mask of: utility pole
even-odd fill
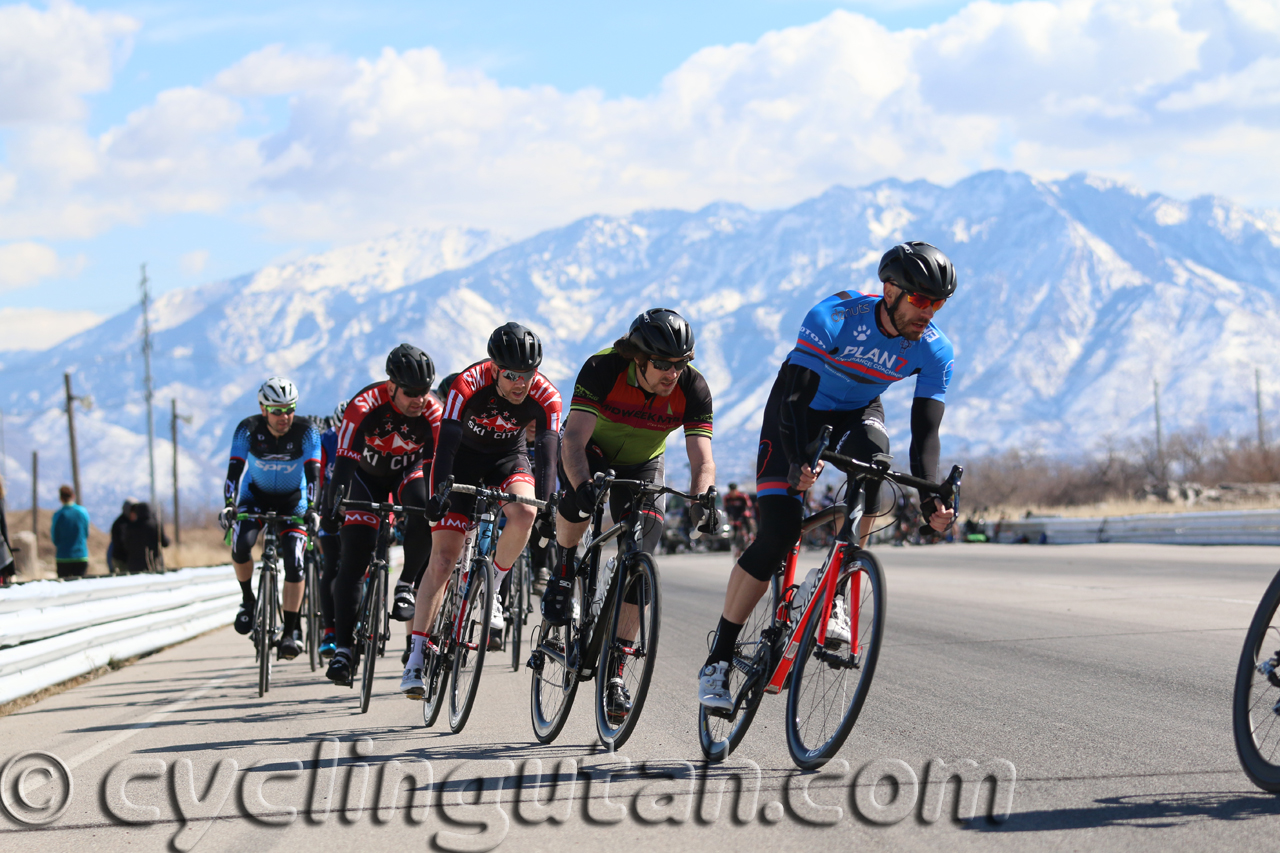
[[[4,427],[4,420],[3,411],[0,409],[0,477],[4,482],[8,482],[7,469],[7,455],[5,450]]]
[[[142,350],[144,357],[144,393],[146,405],[148,452],[150,492],[150,502],[153,509],[157,509],[156,484],[154,452],[153,386],[151,368],[151,336],[149,324],[149,298],[148,281],[145,262],[141,267],[141,277],[140,286],[141,292],[142,340]]]
[[[1160,478],[1162,483],[1167,482],[1167,475],[1163,451],[1160,409],[1159,386],[1158,380],[1153,379],[1156,440],[1157,462],[1159,468]]]
[[[38,518],[38,452],[33,450],[32,455],[32,531],[36,539],[38,551],[38,531],[39,527]]]
[[[64,378],[70,447],[70,454],[73,483],[77,501],[83,502],[79,472],[76,436],[74,418],[74,403],[78,401],[88,411],[92,406],[92,398],[88,396],[77,396],[72,393],[71,372],[64,372]]]
[[[175,547],[180,545],[180,517],[179,494],[179,458],[178,423],[180,419],[189,424],[192,420],[191,415],[179,415],[177,409],[175,398],[171,398],[171,430],[173,457],[172,474],[173,483],[174,541]]]
[[[1260,368],[1255,368],[1255,388],[1257,419],[1257,436],[1259,448],[1261,449],[1265,448],[1265,437],[1260,374]]]

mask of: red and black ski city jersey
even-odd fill
[[[519,404],[514,404],[499,395],[497,384],[499,370],[492,361],[484,361],[472,365],[458,375],[451,386],[445,401],[440,448],[433,465],[431,483],[433,492],[452,472],[454,450],[459,444],[471,451],[496,456],[526,451],[526,425],[534,423],[537,433],[535,440],[538,457],[537,490],[541,500],[549,497],[558,460],[558,447],[562,405],[560,394],[551,382],[539,372],[534,375],[527,394]]]
[[[334,477],[335,485],[346,481],[338,472],[356,462],[364,472],[379,478],[401,477],[422,461],[433,457],[438,441],[442,408],[433,397],[428,396],[423,415],[409,418],[392,404],[392,393],[387,380],[363,388],[347,405],[337,436],[337,464]]]

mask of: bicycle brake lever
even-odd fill
[[[810,454],[810,462],[809,466],[812,471],[816,472],[822,454],[829,446],[832,429],[831,425],[824,425],[819,434],[810,444],[806,449]]]

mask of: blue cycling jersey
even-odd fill
[[[840,293],[823,300],[810,311],[803,321],[796,346],[785,361],[814,370],[820,377],[819,388],[810,408],[821,411],[843,411],[861,408],[869,404],[893,383],[916,374],[915,396],[943,401],[953,370],[953,346],[943,333],[930,322],[918,341],[884,335],[877,324],[875,312],[881,297],[877,295]]]
[[[229,470],[225,492],[228,500],[240,504],[253,497],[264,499],[287,496],[297,493],[299,497],[295,512],[301,514],[313,500],[314,476],[307,478],[307,466],[318,468],[320,456],[320,434],[307,418],[298,417],[283,436],[274,436],[268,429],[265,417],[256,415],[247,418],[238,425],[233,437]]]

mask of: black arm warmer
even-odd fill
[[[320,465],[319,461],[310,461],[304,464],[304,469],[306,484],[306,500],[308,507],[314,507],[316,502],[316,485],[320,476]]]
[[[560,444],[560,438],[558,432],[548,429],[543,429],[538,432],[535,439],[535,450],[537,462],[535,477],[535,486],[537,499],[545,501],[549,499],[556,485],[556,473],[558,469],[558,460]]]
[[[916,477],[934,482],[938,482],[938,466],[940,455],[940,445],[939,430],[945,407],[944,402],[926,398],[914,398],[911,415],[911,431],[912,439],[909,453],[911,474]]]
[[[789,463],[806,464],[809,460],[805,459],[805,446],[808,442],[809,433],[807,419],[809,407],[817,393],[821,378],[815,371],[805,367],[784,362],[780,370],[784,390],[780,412],[780,431],[783,438],[783,448]]]
[[[334,502],[339,489],[343,490],[345,498],[350,496],[347,492],[352,475],[358,466],[358,461],[344,456],[339,456],[335,461],[332,475],[326,482],[322,499],[323,512],[327,514],[334,511]]]
[[[228,469],[224,486],[224,503],[228,506],[234,505],[238,498],[241,478],[246,467],[245,459],[232,458],[229,463]]]
[[[462,434],[462,422],[455,419],[444,419],[440,425],[434,459],[431,470],[430,485],[430,494],[437,494],[440,483],[451,475],[457,449],[460,445]]]

